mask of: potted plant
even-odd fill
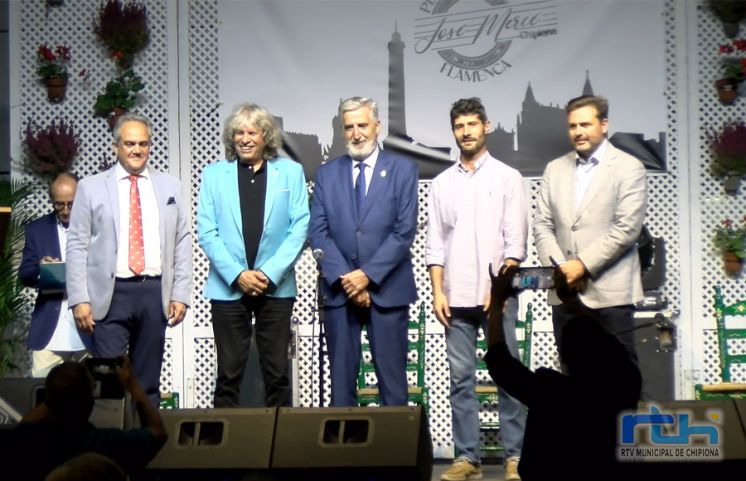
[[[721,77],[715,83],[718,93],[720,102],[726,105],[733,104],[738,96],[738,90],[739,86],[746,76],[746,58],[740,58],[732,55],[741,53],[746,51],[746,40],[742,39],[736,39],[729,43],[720,45],[719,50],[719,54],[728,56],[721,59],[720,67]]]
[[[742,220],[740,227],[736,227],[731,219],[726,219],[722,221],[722,225],[716,229],[713,239],[714,246],[721,251],[724,261],[724,268],[729,275],[738,275],[741,271],[746,253],[746,215]]]
[[[28,304],[24,289],[17,274],[20,255],[24,242],[24,227],[31,219],[31,215],[21,207],[26,198],[31,194],[32,190],[29,184],[17,182],[12,182],[5,177],[0,177],[0,203],[3,213],[5,225],[4,234],[0,243],[0,377],[6,375],[8,371],[18,367],[15,362],[25,351],[20,352],[18,348],[23,346],[23,338],[19,323]]]
[[[64,45],[60,45],[53,49],[44,44],[39,46],[37,50],[37,73],[47,87],[48,100],[55,103],[60,102],[65,98],[68,75],[67,65],[70,60],[70,48]]]
[[[734,38],[738,34],[740,22],[746,17],[746,3],[742,0],[708,0],[707,4],[711,12],[722,22],[725,35],[730,38]]]
[[[45,127],[41,127],[35,121],[29,121],[24,129],[22,141],[25,154],[23,164],[26,170],[46,180],[51,180],[57,173],[70,171],[73,163],[79,152],[80,140],[74,129],[73,125],[68,123],[64,120],[55,120]]]
[[[741,176],[746,175],[746,123],[743,121],[735,121],[726,124],[720,132],[710,135],[710,146],[712,154],[712,161],[711,168],[714,175],[725,177],[724,187],[727,193],[733,194],[737,191]]]
[[[134,106],[137,99],[137,92],[140,92],[144,87],[142,80],[132,69],[128,69],[116,78],[108,82],[103,93],[98,95],[94,107],[95,115],[107,118],[111,129],[119,117]]]
[[[118,66],[125,70],[131,68],[135,53],[136,54],[145,48],[149,40],[149,29],[147,23],[147,10],[144,4],[136,1],[128,1],[124,4],[119,0],[109,0],[99,9],[98,23],[94,25],[94,31],[101,42],[105,44]]]

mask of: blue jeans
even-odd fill
[[[453,441],[460,458],[466,458],[473,463],[480,463],[480,455],[479,404],[476,399],[475,391],[476,379],[476,340],[480,325],[486,336],[488,325],[486,315],[481,306],[472,308],[451,308],[451,327],[446,330],[446,346],[451,378],[450,399],[452,410]],[[498,387],[498,409],[500,424],[500,434],[506,458],[520,455],[523,441],[526,417],[526,411],[520,402],[506,393],[502,388]],[[504,329],[509,350],[514,357],[518,358],[518,352],[515,325],[517,317],[518,303],[516,298],[511,298],[507,301],[504,319]]]

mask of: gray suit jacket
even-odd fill
[[[582,202],[576,211],[576,183],[575,179],[576,155],[574,151],[549,163],[543,175],[534,224],[534,237],[540,260],[543,265],[550,266],[550,255],[559,262],[572,259],[580,259],[591,274],[586,289],[579,296],[584,305],[594,309],[635,303],[643,298],[639,258],[634,244],[640,233],[646,211],[647,199],[646,170],[640,161],[610,144],[597,166]],[[549,304],[560,304],[553,290],[549,296]]]
[[[100,320],[106,316],[112,299],[115,279],[118,239],[120,232],[118,199],[115,166],[106,171],[81,180],[78,185],[71,216],[66,252],[66,276],[69,306],[87,302],[91,303],[94,320]],[[171,300],[190,305],[192,277],[192,247],[186,202],[179,179],[148,167],[158,205],[162,275],[162,302],[165,316]]]

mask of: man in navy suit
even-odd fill
[[[406,359],[407,349],[407,327],[409,306],[417,297],[410,252],[417,226],[418,170],[413,162],[379,149],[377,141],[380,128],[377,104],[369,98],[354,97],[341,102],[339,109],[348,154],[327,162],[318,169],[314,187],[309,234],[311,248],[323,250],[324,255],[320,262],[324,303],[325,323],[331,371],[332,406],[356,406],[356,380],[361,358],[360,338],[362,325],[366,324],[383,405],[405,405],[407,401]]]
[[[32,377],[45,377],[52,367],[65,361],[82,356],[90,345],[90,337],[77,329],[65,293],[45,293],[39,292],[32,315],[26,346],[32,351]],[[50,184],[49,192],[54,211],[35,220],[26,227],[25,242],[19,276],[23,285],[34,288],[39,288],[40,264],[64,261],[64,256],[71,210],[77,186],[77,177],[69,173],[60,173]]]

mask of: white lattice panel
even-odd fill
[[[718,254],[713,250],[710,239],[713,230],[723,218],[739,218],[746,214],[746,204],[741,197],[725,197],[721,180],[710,176],[706,133],[730,120],[746,118],[746,100],[742,98],[732,107],[720,106],[712,86],[717,68],[717,47],[724,39],[719,23],[703,8],[696,9],[696,51],[687,52],[688,58],[681,58],[681,23],[686,21],[684,2],[669,0],[663,18],[666,30],[666,75],[670,93],[667,97],[667,173],[648,175],[650,199],[646,222],[653,236],[665,238],[667,253],[667,281],[664,292],[674,308],[689,309],[694,305],[705,306],[699,329],[692,339],[681,339],[679,356],[692,353],[702,358],[704,382],[716,381],[717,348],[712,335],[705,331],[713,329],[713,286],[721,285],[726,303],[746,298],[744,280],[728,278],[723,272]],[[92,117],[91,110],[96,94],[116,71],[91,31],[91,21],[99,4],[98,0],[67,1],[64,7],[51,9],[46,17],[42,0],[20,2],[19,55],[16,61],[21,91],[21,123],[32,117],[41,124],[61,116],[74,123],[82,138],[81,154],[74,170],[84,177],[98,171],[101,163],[113,159],[109,134],[104,120]],[[189,110],[178,119],[180,123],[188,122],[188,151],[191,157],[192,214],[196,206],[199,181],[203,166],[223,156],[220,137],[222,119],[218,119],[218,14],[215,0],[189,0],[188,26],[179,31],[188,36]],[[147,85],[137,110],[154,121],[153,164],[169,171],[168,149],[169,140],[168,119],[177,113],[168,110],[167,2],[151,0],[148,4],[152,38],[149,48],[135,59],[135,68]],[[183,343],[184,350],[192,352],[193,406],[211,406],[215,372],[214,340],[201,334],[210,329],[209,305],[201,295],[208,264],[195,241],[192,326],[199,334]],[[428,308],[428,383],[431,393],[431,428],[437,453],[450,449],[450,408],[448,404],[448,373],[442,329]],[[67,98],[62,104],[49,104],[34,74],[35,50],[40,43],[71,45],[73,58]],[[520,305],[533,302],[535,317],[532,366],[556,366],[556,354],[545,292],[523,294]],[[298,338],[300,405],[318,404],[317,338],[302,335]],[[314,305],[315,266],[307,250],[295,269],[300,289],[294,312],[302,328],[309,329],[315,318]],[[420,301],[430,305],[429,281],[424,263],[424,230],[429,182],[420,183],[419,229],[412,251]],[[689,86],[679,84],[681,73],[687,63],[697,66],[688,79],[696,88],[697,105],[691,118],[674,93]],[[681,299],[681,259],[703,265],[687,282],[693,285],[693,299]],[[182,379],[174,383],[172,369],[182,358],[168,341],[162,379],[165,387],[182,384]],[[691,204],[679,200],[680,178],[690,169],[698,189]],[[49,211],[46,189],[40,185],[28,208],[37,216]],[[694,229],[702,236],[693,236],[691,252],[682,252],[679,239]],[[532,213],[536,202],[538,179],[528,180]],[[694,151],[680,151],[690,136],[697,139]],[[530,244],[528,265],[536,265],[536,251]],[[75,75],[83,68],[89,71],[89,81],[83,81]],[[688,130],[682,131],[681,119],[688,119]],[[411,316],[417,316],[417,305],[412,305]]]
[[[109,163],[115,158],[112,146],[112,138],[105,119],[94,117],[92,107],[98,94],[109,80],[117,75],[117,71],[106,50],[97,40],[92,28],[100,4],[99,0],[81,0],[66,3],[61,7],[45,9],[45,2],[27,0],[17,4],[21,24],[18,33],[19,56],[13,61],[17,68],[21,93],[20,110],[20,122],[12,136],[18,135],[18,143],[24,124],[32,120],[43,126],[57,118],[62,118],[73,124],[81,142],[79,154],[72,170],[83,178],[101,171],[102,165]],[[148,21],[151,33],[149,46],[135,58],[134,68],[146,85],[133,111],[149,117],[153,124],[153,146],[151,152],[151,165],[167,172],[171,161],[168,156],[169,137],[168,124],[169,113],[167,101],[168,88],[167,21],[167,3],[160,1],[144,1],[148,9]],[[48,102],[45,89],[35,74],[36,50],[41,43],[55,46],[64,44],[72,48],[67,93],[64,102],[53,104]],[[35,184],[35,191],[29,202],[28,211],[35,217],[52,211],[45,185],[37,178],[17,169],[17,157],[13,174],[14,178],[21,178]],[[174,364],[182,355],[174,355],[170,348],[171,342],[167,341],[162,374],[162,390],[172,390]],[[86,78],[79,75],[84,69],[87,73]]]
[[[710,11],[700,5],[696,12],[697,20],[696,44],[697,72],[697,96],[699,107],[696,113],[698,129],[690,134],[696,137],[698,153],[692,161],[691,167],[699,172],[698,192],[694,193],[699,200],[701,241],[698,252],[692,252],[691,256],[702,259],[700,272],[697,279],[702,283],[694,301],[702,306],[702,345],[697,347],[701,348],[702,366],[702,382],[709,383],[720,382],[717,339],[710,330],[715,327],[714,301],[714,286],[721,286],[725,305],[746,299],[746,284],[742,273],[738,278],[729,277],[723,269],[721,256],[712,243],[712,236],[716,227],[726,218],[737,222],[746,215],[746,204],[743,185],[735,196],[726,194],[723,189],[723,179],[710,175],[711,154],[708,143],[708,134],[720,130],[726,122],[746,119],[746,98],[740,97],[732,106],[724,106],[718,100],[714,82],[719,76],[719,62],[721,57],[718,53],[719,46],[727,42],[720,22],[713,17]],[[746,36],[746,30],[742,26],[739,38]],[[744,379],[741,374],[740,381]]]

